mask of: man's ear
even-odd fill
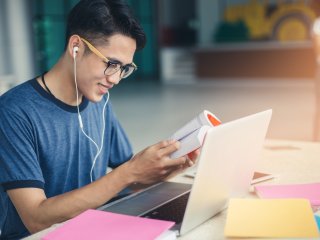
[[[80,36],[76,35],[72,35],[69,39],[67,52],[68,52],[69,55],[73,58],[75,58],[78,54],[79,53],[81,48],[80,45],[81,45],[81,41]]]

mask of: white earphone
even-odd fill
[[[73,58],[75,58],[79,50],[79,47],[78,46],[74,46],[73,49]]]
[[[101,144],[99,148],[98,144],[84,131],[83,126],[83,124],[82,119],[79,108],[79,96],[77,82],[76,67],[77,69],[76,62],[76,57],[79,50],[79,47],[74,45],[73,50],[74,70],[74,77],[76,92],[77,103],[78,119],[80,128],[82,132],[85,136],[87,138],[94,144],[97,149],[97,152],[94,158],[92,166],[90,172],[90,178],[91,182],[93,181],[92,174],[95,164],[102,150],[103,146],[104,139],[105,125],[105,109],[109,99],[109,92],[107,92],[108,96],[107,95],[107,99],[103,107],[102,115],[103,123],[101,135],[101,140],[100,142]]]

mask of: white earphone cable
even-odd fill
[[[101,139],[101,143],[100,148],[97,153],[93,161],[93,162],[90,172],[90,179],[92,183],[93,179],[92,181],[92,175],[94,167],[98,157],[100,154],[102,150],[104,141],[105,124],[105,112],[106,106],[108,102],[109,98],[109,92],[107,92],[108,94],[107,99],[104,105],[103,110],[103,117],[102,115],[103,121],[103,127]]]
[[[82,118],[80,113],[79,106],[79,96],[77,83],[77,79],[76,68],[77,68],[76,61],[76,53],[75,51],[73,55],[74,61],[74,78],[76,91],[77,105],[78,118],[79,122],[80,128],[82,132],[95,146],[97,150],[97,152],[94,158],[92,166],[90,172],[90,180],[92,183],[93,179],[92,175],[95,164],[102,150],[104,141],[105,125],[105,111],[107,104],[109,100],[109,92],[106,93],[108,94],[107,97],[106,101],[104,104],[102,114],[102,122],[103,126],[101,136],[101,141],[100,149],[97,143],[84,131],[83,126]]]

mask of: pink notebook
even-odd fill
[[[42,238],[43,240],[66,239],[75,239],[79,240],[96,239],[94,240],[103,239],[110,239],[125,240],[129,239],[134,240],[150,240],[155,238],[173,226],[174,222],[150,219],[130,216],[95,210],[88,210],[62,225]]]
[[[279,185],[261,185],[255,186],[255,191],[260,198],[303,198],[308,199],[313,206],[320,206],[320,183],[312,183],[308,184],[301,184]]]

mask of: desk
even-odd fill
[[[261,157],[257,164],[256,172],[257,171],[265,172],[274,174],[277,177],[268,181],[268,184],[280,184],[301,183],[320,182],[320,143],[308,142],[285,141],[279,140],[267,140],[264,145]],[[226,211],[223,211],[203,224],[177,239],[184,240],[192,240],[196,239],[207,240],[221,240],[226,239],[223,234],[226,217]],[[42,231],[27,238],[26,239],[32,240],[39,239],[48,232],[55,228],[55,225],[50,228]],[[173,178],[172,181],[187,182],[191,182],[193,180],[182,175]],[[248,193],[247,198],[257,198],[253,193]]]
[[[263,172],[271,173],[277,176],[273,179],[266,182],[269,184],[280,184],[301,183],[320,182],[320,143],[308,142],[283,141],[277,140],[267,140],[264,145],[261,158],[258,162],[256,170]],[[203,239],[205,240],[210,239],[221,240],[226,239],[223,234],[226,217],[226,211],[223,212],[214,217],[180,238],[184,240]],[[256,198],[256,195],[248,193],[247,198]]]

